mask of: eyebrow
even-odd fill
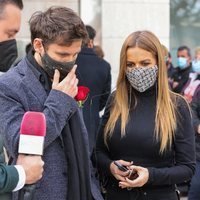
[[[151,61],[151,59],[147,59],[149,58],[142,60],[141,62],[147,61]]]
[[[141,62],[150,61],[151,63],[151,59],[147,59],[149,58],[139,61]],[[128,61],[126,62],[134,62],[132,61],[126,60]]]

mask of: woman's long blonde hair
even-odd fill
[[[126,73],[127,52],[128,48],[138,47],[152,53],[156,57],[157,61],[158,68],[157,97],[156,109],[155,126],[155,135],[156,139],[160,141],[160,150],[161,154],[167,147],[171,147],[175,132],[176,128],[176,122],[175,105],[172,101],[172,95],[169,89],[167,77],[167,72],[164,57],[165,56],[161,45],[158,39],[154,34],[149,31],[138,31],[129,35],[125,41],[122,47],[120,55],[120,67],[117,82],[116,92],[112,103],[110,112],[110,116],[104,130],[104,141],[106,145],[109,138],[112,136],[115,125],[118,119],[121,119],[121,137],[125,136],[126,130],[126,125],[128,121],[129,117],[129,99],[128,89],[130,85],[126,78],[125,71]],[[135,99],[135,107],[137,103]]]

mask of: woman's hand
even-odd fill
[[[138,177],[136,178],[137,179],[131,180],[127,177],[124,178],[124,180],[120,180],[119,185],[119,187],[124,188],[141,187],[145,184],[146,184],[149,178],[149,173],[148,169],[143,167],[137,166],[132,165],[132,166],[129,167],[129,168],[134,170],[137,171]]]
[[[121,181],[125,181],[125,177],[127,177],[128,176],[130,171],[129,172],[128,168],[133,164],[133,162],[129,162],[122,160],[117,160],[116,162],[126,167],[127,168],[127,170],[128,171],[124,172],[119,169],[118,168],[114,163],[113,161],[110,166],[110,170],[113,175],[116,179]]]

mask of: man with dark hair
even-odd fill
[[[2,130],[9,151],[15,162],[17,152],[19,137],[19,127],[23,116],[26,111],[36,111],[43,112],[46,118],[47,128],[44,146],[44,151],[43,158],[45,162],[44,174],[42,180],[37,183],[34,195],[34,200],[93,200],[102,200],[100,192],[97,186],[94,177],[91,172],[89,156],[87,132],[83,122],[81,113],[77,103],[74,98],[76,96],[78,88],[78,80],[75,73],[76,69],[75,63],[77,56],[81,49],[82,42],[87,36],[86,30],[82,21],[75,12],[70,9],[63,7],[52,7],[44,12],[37,12],[33,14],[30,20],[31,41],[33,50],[29,52],[27,56],[19,62],[19,64],[0,78],[0,101],[4,106],[0,106],[0,130]]]
[[[189,79],[189,75],[192,70],[191,59],[191,55],[190,48],[184,45],[185,46],[180,46],[177,50],[177,66],[174,71],[172,75],[170,80],[170,84],[172,91],[183,95],[184,90],[186,85],[187,85]],[[178,184],[178,188],[181,193],[182,194],[187,193],[187,189],[189,184],[189,182],[183,182],[185,183]]]
[[[4,165],[5,161],[3,149],[3,140],[2,136],[3,134],[1,131],[0,138],[0,199],[3,200],[10,199],[11,193],[12,191],[16,191],[22,188],[25,183],[30,184],[34,183],[41,178],[43,170],[43,166],[44,164],[40,156],[31,156],[19,155],[17,161],[17,165]],[[8,70],[16,58],[17,56],[17,50],[15,37],[17,32],[19,31],[21,18],[21,9],[23,8],[23,4],[21,0],[16,1],[12,0],[0,0],[0,73],[2,74]],[[7,120],[2,115],[0,120],[2,121]],[[5,106],[2,104],[1,102],[1,106]],[[6,113],[9,110],[5,110]]]
[[[189,47],[185,46],[180,46],[177,51],[177,67],[171,78],[172,81],[171,86],[172,84],[172,89],[174,92],[181,93],[183,89],[189,78],[189,74],[191,71],[191,55]]]
[[[88,34],[88,40],[86,46],[89,48],[93,48],[94,46],[94,39],[96,35],[96,31],[92,26],[88,25],[86,25],[86,29]]]
[[[90,89],[90,93],[87,100],[84,105],[83,110],[83,114],[86,127],[88,131],[90,148],[90,152],[92,152],[95,146],[96,140],[97,131],[100,119],[99,112],[102,111],[105,106],[107,100],[111,90],[111,69],[110,64],[103,59],[97,56],[93,48],[94,46],[94,39],[96,35],[96,32],[94,28],[88,25],[85,26],[87,30],[89,38],[79,54],[76,61],[77,65],[77,74],[79,81],[79,85],[83,85],[88,87]]]

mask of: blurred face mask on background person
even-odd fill
[[[18,55],[17,50],[16,40],[14,39],[10,40],[8,40],[6,41],[0,42],[0,70],[1,72],[5,72],[9,70],[11,66],[14,62],[16,59]]]
[[[45,70],[51,79],[53,79],[54,73],[56,68],[60,73],[60,79],[63,80],[71,70],[72,69],[74,65],[76,60],[71,61],[67,62],[63,62],[57,61],[53,59],[46,53],[42,56],[41,55],[41,59],[44,70]]]
[[[200,74],[200,60],[195,59],[195,60],[192,61],[192,70],[196,73]]]
[[[180,69],[184,69],[188,66],[187,62],[187,58],[183,57],[178,57],[177,60],[177,65]]]
[[[154,85],[157,79],[157,75],[158,69],[157,65],[156,65],[152,67],[136,67],[130,70],[127,70],[126,73],[127,78],[133,88],[140,92],[144,92],[148,89]]]

